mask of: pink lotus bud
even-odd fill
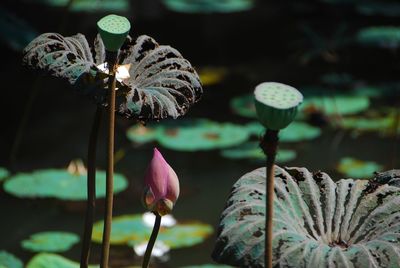
[[[143,199],[144,206],[149,210],[162,216],[170,213],[179,195],[179,181],[177,176],[175,172],[165,160],[159,151],[155,147],[154,149],[153,157],[145,175],[145,187]]]

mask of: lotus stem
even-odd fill
[[[161,223],[161,219],[162,217],[157,213],[155,213],[155,221],[153,229],[148,243],[146,249],[142,265],[142,268],[148,268],[148,267],[150,260],[152,251],[158,235]]]
[[[97,145],[102,115],[102,108],[97,106],[92,127],[90,134],[88,149],[87,176],[87,206],[86,211],[84,231],[83,238],[83,243],[81,253],[80,268],[86,268],[88,267],[90,252],[90,246],[92,234],[95,213],[96,191],[96,159]]]
[[[107,148],[107,160],[106,183],[106,188],[104,220],[103,236],[102,245],[101,259],[100,268],[108,268],[110,241],[111,226],[112,220],[113,198],[113,183],[114,161],[114,141],[115,119],[115,102],[116,94],[115,90],[116,86],[116,79],[115,77],[117,61],[117,53],[107,51],[106,55],[109,71],[108,92],[108,125]]]
[[[273,227],[273,213],[274,191],[274,164],[279,140],[278,135],[279,131],[275,130],[267,130],[261,141],[260,146],[264,152],[266,156],[266,228],[265,235],[265,268],[272,268],[272,262],[273,258],[272,253]]]

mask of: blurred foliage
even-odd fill
[[[78,235],[72,233],[64,232],[55,232],[42,232],[31,235],[29,239],[21,241],[21,247],[27,250],[35,252],[62,252],[67,251],[71,248],[77,243],[78,243],[80,239]]]
[[[370,162],[357,159],[350,157],[345,157],[340,160],[340,161],[337,167],[337,170],[341,173],[349,177],[359,179],[365,179],[374,177],[374,172],[378,172],[383,170],[383,166],[371,161]]]
[[[45,170],[38,170],[31,173],[18,173],[7,180],[4,184],[4,190],[8,193],[17,197],[24,198],[54,198],[64,200],[70,200],[75,201],[86,200],[87,196],[87,174],[74,174],[62,169],[47,169]],[[96,180],[96,187],[97,199],[105,196],[106,173],[102,171],[97,171]],[[128,185],[127,179],[122,174],[114,174],[114,193],[120,192],[126,189]]]
[[[176,12],[189,13],[211,13],[215,12],[220,13],[228,13],[246,11],[251,9],[254,5],[254,0],[162,0],[165,5],[168,9]]]
[[[174,248],[189,247],[202,242],[213,233],[213,229],[210,225],[198,222],[178,223],[178,224],[171,227],[161,227],[157,240],[157,241],[161,241],[172,249]],[[145,224],[141,215],[137,214],[135,215],[125,215],[112,218],[113,220],[110,243],[114,245],[129,245],[131,246],[147,242],[151,234],[152,228]],[[103,221],[100,221],[94,224],[92,240],[97,243],[101,243],[102,239],[103,225]]]
[[[7,177],[9,176],[9,171],[7,169],[0,167],[0,181],[1,181]]]
[[[69,6],[69,10],[73,12],[125,12],[129,10],[129,0],[72,0],[74,1],[66,0],[24,0],[25,2],[30,3],[40,3],[47,6],[56,7],[60,8]]]
[[[391,49],[398,48],[400,44],[400,27],[390,26],[377,26],[375,27],[367,27],[360,30],[357,35],[357,40],[362,44],[371,46],[375,46],[385,48],[389,48]]]
[[[215,67],[209,66],[207,67],[199,68],[198,73],[201,81],[204,87],[205,86],[210,86],[218,84],[224,80],[228,73],[228,69],[221,67]]]
[[[60,255],[49,253],[40,253],[36,255],[28,262],[26,268],[79,268],[80,264],[76,262],[70,260]],[[97,268],[100,266],[96,265],[89,265],[89,268]]]
[[[12,254],[6,251],[1,250],[0,253],[0,268],[23,268],[24,266],[21,260],[20,260]]]

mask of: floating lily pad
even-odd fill
[[[210,225],[197,222],[191,223],[179,223],[171,227],[161,227],[157,240],[157,241],[161,241],[172,249],[174,248],[189,247],[202,242],[213,232],[213,228]],[[110,243],[116,245],[128,245],[132,246],[147,242],[150,236],[152,229],[143,222],[142,215],[126,215],[122,216],[114,217],[112,227]],[[94,224],[92,240],[101,244],[103,228],[103,222],[101,221]]]
[[[210,0],[163,0],[163,2],[167,8],[171,10],[176,12],[189,13],[211,13],[215,12],[222,13],[230,13],[235,12],[246,11],[252,8],[254,4],[254,0],[226,0],[222,1]]]
[[[244,95],[233,98],[230,102],[230,106],[234,113],[235,113],[241,116],[251,118],[256,118],[256,111],[254,103],[254,96],[252,95]]]
[[[38,170],[32,173],[19,173],[7,180],[4,184],[4,190],[8,193],[21,198],[55,198],[63,200],[72,200],[77,201],[82,200],[86,200],[87,196],[87,178],[86,174],[74,174],[62,169],[48,169],[44,170]],[[105,196],[106,173],[98,170],[96,178],[96,189],[97,199]],[[114,193],[120,192],[126,189],[128,185],[127,179],[122,174],[114,174]]]
[[[311,126],[305,123],[299,122],[293,122],[287,127],[279,132],[279,140],[282,142],[297,142],[306,140],[310,140],[318,137],[321,135],[321,131],[319,128]],[[250,134],[258,136],[264,135],[265,129],[260,123],[256,122],[252,122],[248,124],[247,123],[246,127],[250,133]]]
[[[245,159],[254,160],[258,162],[265,161],[265,156],[259,146],[257,142],[247,142],[232,148],[226,149],[221,151],[221,155],[226,158],[233,159]],[[279,149],[276,158],[276,163],[283,163],[291,161],[295,159],[297,154],[294,150]]]
[[[6,251],[0,251],[0,267],[3,268],[23,268],[23,264],[21,260],[20,260],[12,254]]]
[[[69,10],[73,12],[126,12],[129,8],[129,0],[75,0],[70,4]],[[59,7],[59,8],[68,6],[69,0],[25,0],[25,2],[32,2],[36,3],[39,2],[46,5],[54,7]]]
[[[157,127],[143,126],[142,124],[138,124],[133,126],[128,129],[127,134],[128,139],[134,142],[139,144],[151,142],[155,140],[157,138],[159,127]]]
[[[177,127],[164,127],[157,137],[159,143],[164,147],[175,150],[183,151],[187,151],[210,150],[230,147],[242,143],[248,139],[249,135],[248,131],[241,126],[229,123],[219,123],[207,120],[200,119],[189,122],[185,125]]]
[[[48,253],[42,253],[35,255],[29,262],[26,267],[27,268],[79,268],[80,264],[76,262],[70,260],[62,256],[56,254]],[[97,268],[100,266],[96,265],[89,265],[89,268]]]
[[[204,86],[209,86],[217,84],[224,80],[227,74],[227,69],[220,67],[204,67],[200,69],[199,68],[198,73],[201,81],[203,85]]]
[[[42,233],[37,233],[30,236],[30,238],[21,242],[21,245],[24,249],[35,252],[62,252],[67,251],[75,245],[80,240],[78,235],[72,233],[64,232],[40,232]]]
[[[323,96],[309,97],[305,99],[303,103],[300,107],[300,111],[303,115],[308,113],[317,111],[322,113],[328,116],[339,115],[346,115],[355,114],[364,111],[369,107],[370,103],[369,98],[364,96],[350,96],[340,95],[338,96]]]
[[[340,122],[340,126],[345,129],[349,129],[355,131],[356,133],[365,132],[377,132],[381,134],[388,135],[392,135],[400,132],[400,125],[396,122],[398,121],[396,111],[392,111],[385,115],[381,115],[366,117],[355,116],[353,117],[347,117],[343,118]],[[397,125],[397,130],[395,129]]]
[[[369,178],[373,177],[374,173],[374,172],[378,172],[382,170],[383,166],[371,161],[364,161],[356,159],[350,157],[346,157],[341,159],[339,163],[337,168],[339,172],[349,177],[354,178]]]
[[[7,169],[0,167],[0,181],[1,181],[10,175],[9,174],[9,173]]]
[[[400,27],[388,26],[381,26],[379,27],[372,27],[364,28],[359,31],[357,35],[357,40],[362,44],[372,46],[376,46],[386,48],[395,48],[399,47],[400,43]]]

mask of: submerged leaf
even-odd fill
[[[273,265],[277,267],[396,267],[400,261],[400,226],[398,222],[400,215],[400,170],[382,173],[372,180],[358,180],[344,179],[334,182],[326,173],[320,172],[311,173],[305,168],[282,168],[275,166],[275,178],[273,258]],[[243,267],[264,267],[265,211],[265,168],[260,168],[246,174],[235,183],[221,218],[216,244],[212,258],[221,263]]]
[[[21,198],[55,198],[63,200],[71,200],[75,201],[86,200],[87,196],[87,178],[86,174],[74,174],[62,169],[48,169],[46,170],[38,170],[32,173],[19,173],[13,176],[4,183],[4,190],[8,193]],[[98,170],[96,178],[96,187],[97,199],[105,196],[106,173]],[[126,189],[128,185],[127,179],[122,174],[114,174],[114,193],[120,192]]]
[[[28,263],[26,267],[27,268],[79,268],[80,264],[76,262],[70,260],[62,256],[56,254],[48,253],[42,253],[35,255]],[[97,268],[100,266],[96,265],[89,265],[89,268]]]
[[[252,8],[254,4],[254,0],[194,0],[163,0],[163,1],[167,8],[173,11],[187,13],[210,13],[214,12],[223,13],[230,13],[235,12],[246,11]]]
[[[179,223],[171,227],[161,227],[157,240],[161,241],[172,249],[174,248],[189,247],[202,242],[213,232],[213,228],[209,225],[197,222],[189,223]],[[116,245],[128,245],[132,246],[147,242],[150,236],[152,229],[143,220],[141,215],[126,215],[122,216],[114,217],[113,222],[110,243]],[[92,240],[100,244],[102,240],[103,222],[101,221],[94,224]]]
[[[28,240],[23,240],[21,243],[22,248],[30,251],[37,252],[62,252],[67,251],[73,246],[80,240],[78,235],[72,233],[64,232],[42,232],[31,235]]]
[[[338,165],[337,170],[341,173],[349,177],[354,178],[360,178],[364,179],[371,178],[375,172],[381,171],[383,169],[382,165],[380,165],[374,162],[370,161],[364,161],[356,159],[349,157],[345,157],[340,160],[340,161]]]
[[[0,253],[0,267],[3,268],[22,268],[24,267],[22,261],[20,260],[12,254],[6,251],[1,250]]]

